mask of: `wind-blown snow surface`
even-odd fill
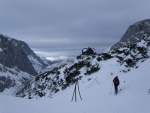
[[[61,91],[58,93],[52,98],[44,96],[46,97],[35,99],[36,98],[29,100],[31,99],[12,97],[12,96],[0,94],[0,113],[150,113],[150,94],[148,94],[148,90],[150,89],[150,75],[149,71],[150,63],[150,59],[148,59],[144,62],[140,62],[138,63],[139,67],[137,68],[132,68],[130,72],[125,73],[121,72],[119,72],[125,68],[125,67],[118,64],[115,58],[100,63],[101,70],[98,72],[90,76],[86,76],[80,81],[79,82],[80,89],[83,100],[80,100],[79,96],[77,91],[77,102],[73,101],[74,102],[71,102],[72,94],[73,96],[74,85],[71,86],[65,90]],[[118,95],[114,95],[114,87],[113,89],[112,86],[112,82],[113,78],[117,75],[119,77],[120,81],[120,86],[121,90]],[[111,89],[112,88],[112,92]]]

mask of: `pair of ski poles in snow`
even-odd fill
[[[111,95],[113,84],[113,82],[112,85],[110,93]],[[119,87],[119,88],[121,92],[120,84]]]

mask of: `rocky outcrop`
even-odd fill
[[[125,33],[122,37],[120,41],[112,46],[111,49],[118,49],[122,47],[137,43],[138,42],[139,42],[146,37],[149,37],[150,35],[150,19],[146,19],[146,20],[141,21],[134,24],[130,26],[129,27]]]
[[[0,92],[3,92],[6,88],[10,88],[14,87],[13,89],[17,88],[18,86],[23,84],[30,80],[41,71],[48,65],[48,61],[47,63],[45,63],[35,54],[25,42],[10,38],[1,34],[0,35]]]
[[[83,48],[82,51],[82,55],[92,55],[96,54],[96,52],[94,48],[89,47],[87,48]]]
[[[15,68],[14,67],[18,68],[18,69],[28,73],[32,75],[36,75],[38,73],[34,67],[32,61],[31,63],[31,58],[30,60],[29,56],[33,56],[31,57],[37,60],[37,62],[41,64],[42,69],[47,66],[41,59],[37,56],[36,55],[29,47],[25,42],[16,40],[16,39],[11,38],[1,35],[0,36],[0,63],[4,66],[11,68]]]

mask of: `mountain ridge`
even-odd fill
[[[9,88],[20,85],[25,82],[31,79],[36,75],[49,64],[44,63],[34,52],[35,51],[31,50],[29,46],[25,42],[11,38],[7,36],[0,34],[0,71],[0,90],[1,92],[5,90],[7,88]],[[10,82],[5,82],[5,81],[9,81]]]
[[[150,35],[150,19],[146,19],[135,23],[134,24],[129,26],[129,27],[123,36],[121,37],[120,41],[112,46],[111,49],[118,49],[124,46],[125,46],[139,42],[139,41],[145,37],[149,37]]]

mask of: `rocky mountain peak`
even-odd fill
[[[37,56],[30,48],[25,42],[11,38],[8,37],[1,34],[0,35],[0,92],[2,92],[7,88],[15,87],[16,88],[20,85],[25,83],[32,79],[32,78],[45,68],[48,64],[46,63]]]
[[[0,63],[4,66],[8,67],[9,68],[14,68],[14,67],[18,68],[18,69],[28,73],[32,75],[36,75],[38,73],[37,69],[34,68],[34,65],[32,60],[33,58],[37,60],[38,64],[40,64],[40,68],[42,69],[42,68],[46,67],[46,64],[35,54],[25,42],[21,41],[11,38],[8,37],[1,34],[0,37]]]
[[[122,37],[120,41],[112,46],[111,49],[118,49],[124,46],[125,46],[137,43],[138,42],[139,42],[146,37],[149,37],[150,35],[150,19],[148,19],[141,21],[137,22],[130,26],[129,27],[125,33]]]

